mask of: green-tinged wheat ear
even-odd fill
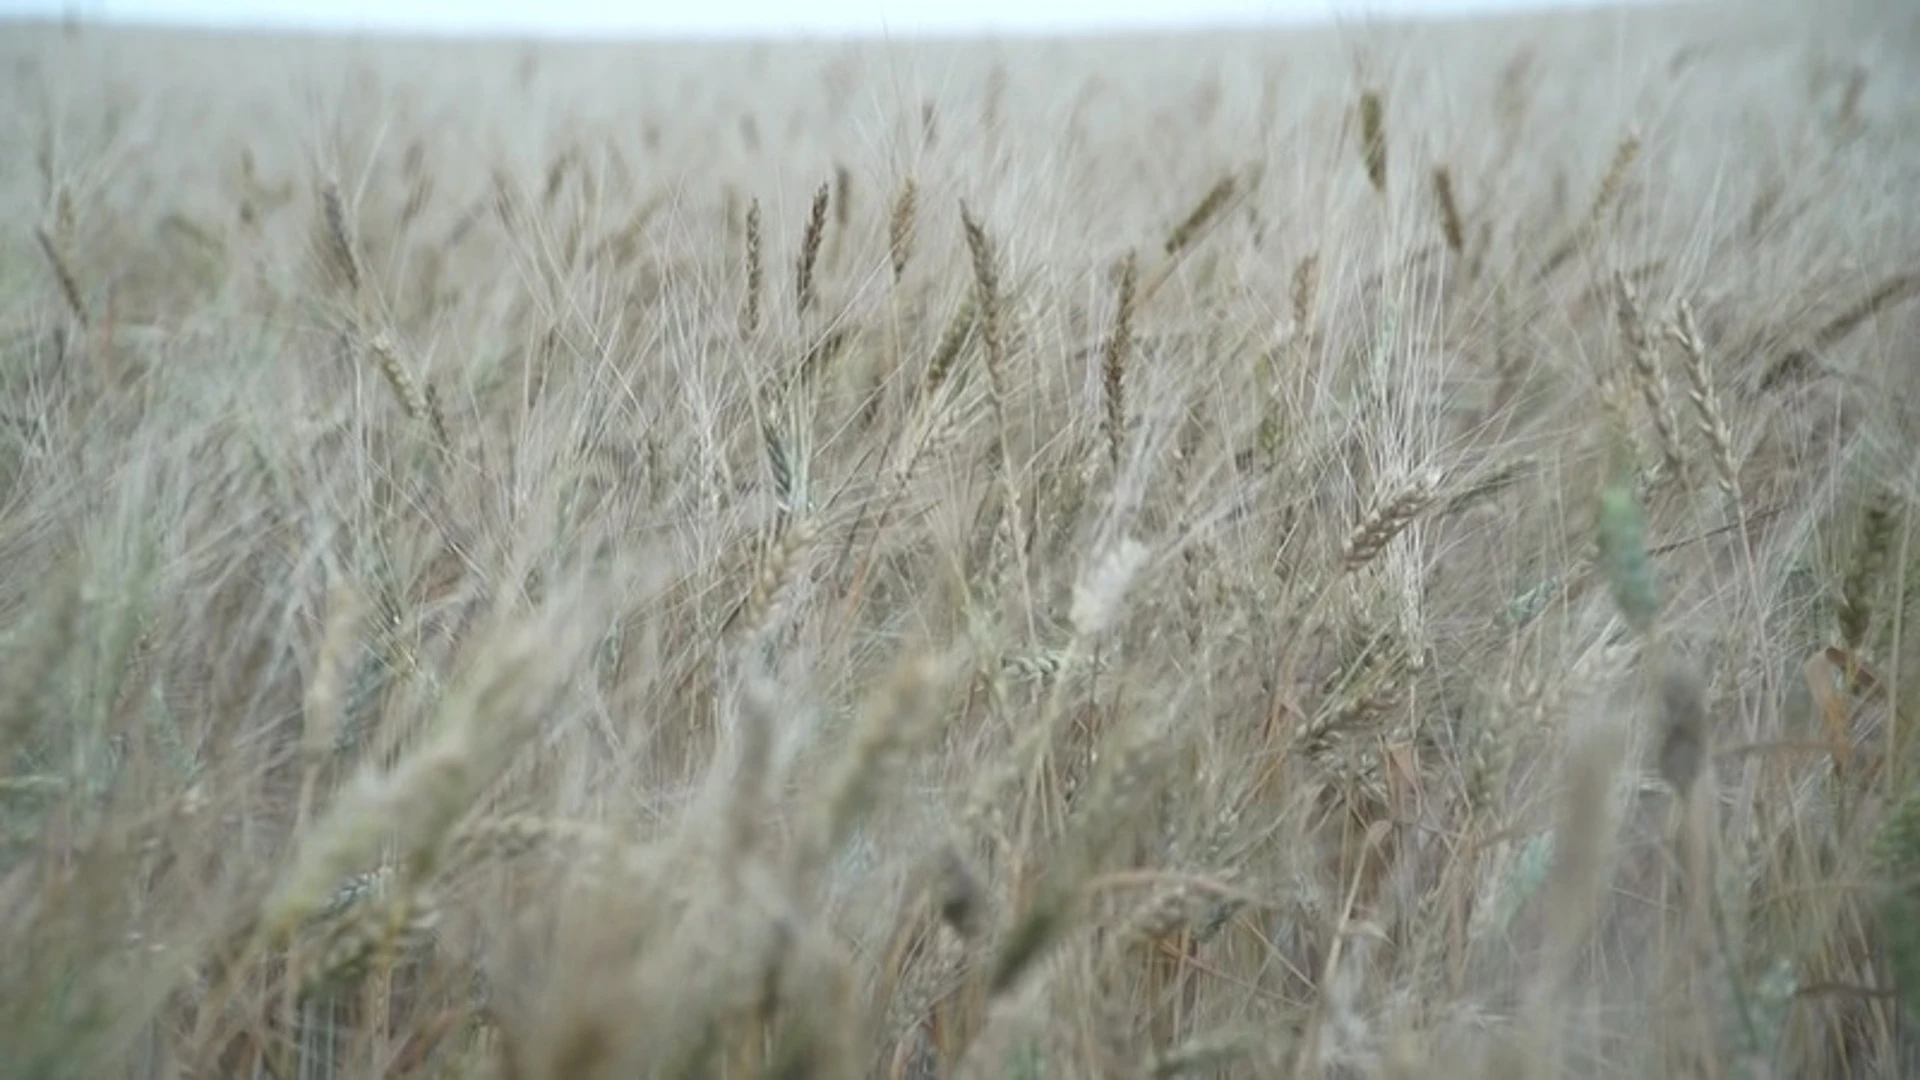
[[[1892,549],[1897,523],[1897,507],[1890,492],[1880,488],[1870,500],[1863,517],[1858,539],[1844,575],[1837,610],[1837,614],[1842,640],[1850,651],[1858,651],[1866,642],[1871,625],[1876,591]]]
[[[1388,157],[1383,100],[1377,91],[1369,90],[1362,93],[1359,105],[1362,157],[1369,183],[1379,195],[1384,196],[1386,192]]]
[[[797,460],[790,440],[783,434],[782,426],[769,408],[763,415],[760,427],[766,458],[776,500],[784,516],[801,512],[805,505],[803,462]]]
[[[1645,518],[1630,479],[1615,478],[1601,492],[1597,526],[1600,567],[1618,608],[1630,627],[1642,634],[1651,632],[1659,607],[1658,590],[1646,542]]]
[[[1873,852],[1880,878],[1881,955],[1899,1000],[1912,1021],[1920,1023],[1920,784],[1909,780],[1907,788],[1894,794],[1892,803],[1875,837]]]
[[[1432,176],[1435,202],[1439,212],[1443,236],[1450,251],[1457,256],[1463,253],[1465,229],[1462,217],[1455,194],[1451,171],[1446,165],[1434,167]]]
[[[1134,306],[1138,275],[1138,264],[1136,254],[1130,251],[1124,262],[1119,285],[1116,312],[1113,328],[1103,351],[1103,367],[1109,458],[1116,467],[1120,462],[1127,432],[1125,375],[1133,340]]]
[[[815,191],[802,239],[801,249],[795,265],[795,283],[796,311],[803,316],[812,308],[817,298],[816,270],[824,237],[831,186],[824,183]]]
[[[889,218],[889,257],[896,283],[903,278],[912,254],[917,222],[917,184],[912,176],[904,180],[893,205]]]
[[[749,201],[745,214],[744,233],[744,258],[745,290],[740,315],[740,328],[743,337],[750,338],[756,334],[760,326],[764,283],[764,268],[762,248],[761,211],[759,199]]]
[[[8,747],[21,747],[42,736],[41,727],[52,722],[66,723],[61,699],[63,678],[83,650],[76,645],[84,638],[88,612],[84,571],[76,561],[40,580],[34,612],[15,615],[13,625],[27,630],[24,637],[8,642],[8,648],[0,654],[0,736]]]

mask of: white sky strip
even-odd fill
[[[470,35],[641,36],[890,35],[907,36],[982,33],[1051,33],[1191,27],[1281,25],[1408,15],[1447,15],[1564,6],[1554,0],[811,0],[640,0],[624,3],[607,0],[470,0],[102,0],[0,0],[0,17],[54,17],[69,11],[91,20],[180,26]]]

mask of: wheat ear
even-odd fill
[[[1706,356],[1706,346],[1697,326],[1692,305],[1682,299],[1677,305],[1674,321],[1669,327],[1669,336],[1681,349],[1690,402],[1695,412],[1700,431],[1708,443],[1711,462],[1718,486],[1733,508],[1738,520],[1745,520],[1745,510],[1728,425],[1714,387]]]
[[[744,257],[745,289],[740,316],[742,338],[751,338],[757,333],[761,320],[764,267],[762,249],[761,207],[758,198],[750,201],[745,213],[744,234]]]
[[[831,185],[823,183],[817,190],[813,198],[795,270],[796,311],[804,316],[817,300],[816,269],[824,236]]]
[[[1114,325],[1103,352],[1103,366],[1108,444],[1110,461],[1116,466],[1120,463],[1124,441],[1127,434],[1125,376],[1127,363],[1133,342],[1133,326],[1138,267],[1136,253],[1129,252],[1124,262],[1121,274]]]

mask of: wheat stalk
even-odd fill
[[[804,316],[813,306],[817,298],[815,275],[825,230],[831,185],[823,184],[815,191],[802,239],[801,249],[795,264],[795,283],[796,311]]]
[[[62,296],[74,318],[83,330],[89,328],[91,320],[78,279],[59,242],[52,231],[43,225],[36,228],[36,237],[60,288]]]
[[[1429,470],[1410,481],[1381,503],[1350,531],[1343,547],[1341,565],[1345,572],[1354,572],[1369,564],[1431,505],[1437,493],[1442,476],[1438,470]]]
[[[903,183],[890,212],[888,234],[890,262],[896,284],[903,278],[911,256],[916,230],[918,189],[914,178],[908,177]]]
[[[1387,180],[1387,139],[1382,98],[1376,90],[1366,90],[1361,96],[1359,105],[1362,159],[1369,182],[1378,195],[1385,197]]]
[[[321,194],[325,247],[330,266],[341,276],[349,295],[357,301],[362,295],[363,277],[355,234],[337,182],[329,178],[323,186]]]
[[[1238,178],[1231,173],[1221,177],[1172,231],[1163,244],[1163,251],[1168,258],[1172,258],[1189,249],[1232,199],[1238,188]]]
[[[429,409],[426,397],[399,357],[396,345],[388,334],[379,331],[367,343],[367,348],[382,376],[409,419],[418,422],[428,418]]]
[[[1616,272],[1614,280],[1617,296],[1619,325],[1628,344],[1632,373],[1653,423],[1668,477],[1683,486],[1686,481],[1685,459],[1682,454],[1659,348],[1659,339],[1650,331],[1631,280],[1623,273]]]
[[[1133,341],[1133,325],[1138,266],[1135,254],[1130,252],[1124,262],[1119,285],[1113,328],[1103,351],[1103,365],[1108,443],[1110,462],[1117,467],[1121,461],[1123,444],[1127,433],[1125,375],[1126,367]]]
[[[1641,148],[1640,138],[1630,134],[1619,143],[1585,216],[1576,228],[1545,260],[1540,272],[1543,277],[1551,275],[1588,245],[1599,232],[1624,187],[1627,175]]]
[[[764,282],[762,247],[761,209],[759,199],[749,201],[744,220],[744,259],[745,289],[740,316],[741,336],[750,339],[757,333],[761,323],[762,297]]]
[[[1439,211],[1443,236],[1449,249],[1457,256],[1463,253],[1464,245],[1464,226],[1462,216],[1455,195],[1451,172],[1448,167],[1441,165],[1434,168],[1432,175],[1435,201]]]
[[[1729,427],[1714,387],[1706,356],[1706,346],[1697,326],[1692,306],[1683,299],[1677,305],[1674,321],[1669,327],[1669,335],[1682,351],[1690,401],[1696,413],[1700,431],[1707,441],[1717,484],[1741,521],[1746,517]]]

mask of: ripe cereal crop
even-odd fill
[[[1920,12],[1890,0],[1759,0],[1153,37],[640,44],[271,37],[12,21],[0,42],[0,603],[0,1072],[11,1078],[1219,1078],[1838,1078],[1920,1076],[1920,547]]]

